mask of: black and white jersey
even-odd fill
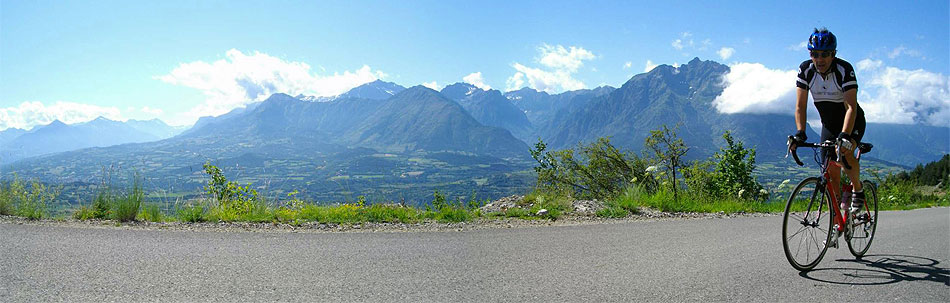
[[[822,77],[811,60],[806,60],[800,66],[796,86],[810,91],[815,103],[824,102],[844,103],[843,93],[848,90],[858,88],[854,70],[851,64],[846,61],[836,57],[832,62],[828,74]]]
[[[796,86],[809,91],[820,116],[823,126],[834,132],[841,131],[846,111],[844,100],[844,92],[858,88],[854,70],[851,64],[839,58],[834,58],[827,74],[823,76],[818,72],[816,67],[811,60],[806,60],[800,64]],[[864,123],[864,111],[858,104],[856,122]]]

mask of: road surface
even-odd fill
[[[830,250],[815,270],[802,274],[787,264],[781,248],[781,216],[643,221],[591,225],[477,230],[458,232],[367,233],[271,233],[164,231],[0,223],[0,302],[47,301],[411,301],[459,302],[512,301],[550,302],[559,301],[850,301],[950,302],[950,208],[935,208],[909,211],[881,212],[878,232],[867,257],[860,261],[853,258],[845,247]]]

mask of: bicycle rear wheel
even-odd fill
[[[865,196],[865,212],[855,217],[851,218],[851,229],[850,236],[847,240],[849,249],[856,258],[862,258],[868,250],[875,234],[878,217],[878,200],[876,186],[869,181],[865,180],[862,183]]]
[[[819,178],[810,177],[799,183],[791,194],[786,205],[783,222],[783,245],[785,254],[790,264],[799,271],[807,271],[812,269],[820,262],[827,250],[826,244],[830,240],[833,221],[831,213],[824,211],[830,200]]]

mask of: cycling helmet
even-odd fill
[[[820,29],[820,30],[816,28],[809,38],[808,43],[808,50],[832,51],[836,49],[837,43],[835,35],[825,28]]]

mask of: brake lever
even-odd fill
[[[788,136],[787,147],[787,152],[785,158],[787,158],[789,154],[791,154],[796,162],[799,166],[804,166],[804,163],[800,161],[799,157],[797,155],[797,147],[794,151],[792,148],[792,143],[793,145],[795,141],[794,136]]]
[[[842,156],[842,148],[840,143],[837,143],[836,146],[837,161],[842,164],[842,166],[846,169],[850,170],[851,168],[850,164],[848,162],[845,157]]]

